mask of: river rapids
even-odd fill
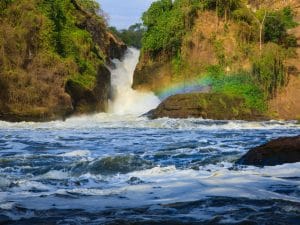
[[[300,224],[300,163],[288,164],[279,166],[259,168],[250,166],[237,166],[233,163],[251,148],[278,137],[300,135],[300,126],[294,122],[269,121],[261,122],[229,121],[220,121],[197,119],[172,119],[166,118],[151,120],[139,115],[159,105],[159,99],[151,93],[140,93],[131,89],[132,76],[139,52],[130,48],[124,60],[115,62],[116,68],[112,70],[113,99],[110,105],[110,112],[81,117],[71,118],[65,121],[56,121],[45,123],[32,123],[26,122],[16,123],[0,122],[0,224],[290,224]]]

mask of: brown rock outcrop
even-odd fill
[[[237,161],[237,164],[249,165],[260,166],[272,166],[279,165],[287,163],[293,163],[300,162],[300,135],[295,137],[288,137],[276,139],[269,142],[265,144],[250,150],[247,154]]]

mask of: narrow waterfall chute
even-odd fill
[[[117,114],[122,115],[130,114],[137,115],[145,113],[156,107],[160,102],[159,98],[151,92],[140,92],[132,89],[133,76],[135,68],[138,62],[140,51],[133,48],[129,48],[123,60],[119,60],[115,59],[114,62],[116,67],[111,70],[112,94],[112,98],[109,105],[109,113]]]

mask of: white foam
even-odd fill
[[[88,150],[77,150],[69,152],[68,152],[61,154],[60,155],[60,156],[65,157],[89,157],[91,154],[92,153]]]
[[[129,114],[121,115],[114,113],[100,113],[98,114],[81,116],[79,117],[74,117],[70,118],[65,121],[55,121],[44,123],[23,122],[19,123],[12,123],[0,121],[0,128],[7,129],[20,129],[28,131],[33,130],[54,130],[77,129],[75,130],[84,129],[116,128],[140,128],[161,129],[184,130],[207,130],[211,131],[218,130],[260,130],[283,129],[300,129],[300,125],[295,121],[264,121],[258,122],[236,121],[223,121],[221,124],[219,121],[205,120],[200,118],[178,119],[162,118],[154,120],[150,120],[144,117],[140,117],[139,115],[131,115]]]
[[[15,205],[16,204],[12,202],[8,202],[6,203],[0,204],[0,208],[4,210],[8,210],[13,209],[13,208]]]
[[[115,60],[114,61],[116,68],[111,70],[112,78],[113,99],[109,106],[109,112],[120,115],[124,115],[128,114],[139,115],[145,113],[154,108],[161,102],[152,92],[141,92],[133,90],[131,87],[133,81],[133,77],[134,71],[139,59],[139,51],[135,49],[130,48],[127,52],[123,61]]]
[[[69,176],[70,175],[66,172],[59,170],[52,170],[42,175],[37,177],[39,179],[47,179],[62,180],[67,179]]]

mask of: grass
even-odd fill
[[[264,112],[267,110],[266,101],[266,97],[263,90],[257,84],[255,80],[249,73],[243,72],[232,74],[226,74],[220,67],[216,66],[212,66],[208,68],[207,76],[206,74],[203,78],[204,82],[212,86],[212,92],[217,93],[221,93],[225,94],[229,96],[237,97],[241,97],[245,99],[245,107],[256,110],[260,112]]]

